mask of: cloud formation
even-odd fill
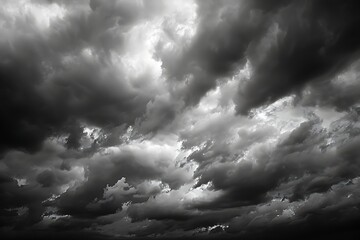
[[[211,0],[207,1],[123,0],[106,1],[94,0],[69,1],[27,0],[14,1],[4,0],[0,12],[0,109],[1,113],[0,166],[0,233],[7,239],[27,239],[34,236],[40,239],[85,237],[91,239],[185,239],[260,239],[265,235],[280,239],[297,238],[357,239],[360,216],[360,156],[359,66],[360,35],[357,30],[360,25],[358,1],[319,1]]]

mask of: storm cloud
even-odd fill
[[[79,1],[55,0],[4,0],[0,8],[0,134],[0,233],[6,239],[50,238],[129,239],[262,239],[266,236],[279,239],[357,238],[360,218],[360,99],[359,95],[360,5],[359,1],[255,0],[135,0],[83,0]]]

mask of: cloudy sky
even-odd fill
[[[88,239],[239,239],[262,239],[266,236],[275,239],[318,239],[322,237],[355,239],[360,221],[360,27],[360,2],[356,0],[181,0],[1,0],[0,17],[0,234],[8,239],[61,239],[74,237]]]

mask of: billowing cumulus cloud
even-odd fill
[[[152,0],[90,0],[72,1],[22,0],[16,1],[4,0],[0,9],[0,112],[0,233],[5,239],[54,238],[121,239],[261,239],[265,236],[281,239],[296,238],[319,239],[356,239],[360,217],[360,159],[359,62],[360,36],[357,31],[360,24],[358,1],[342,1],[188,0],[184,1]]]

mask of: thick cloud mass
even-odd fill
[[[360,14],[359,1],[253,0],[108,0],[55,1],[45,0],[3,0],[0,10],[0,112],[0,231],[2,239],[55,239],[60,238],[113,239],[262,239],[267,236],[272,239],[357,239],[360,220],[360,85],[358,79],[360,75]]]

